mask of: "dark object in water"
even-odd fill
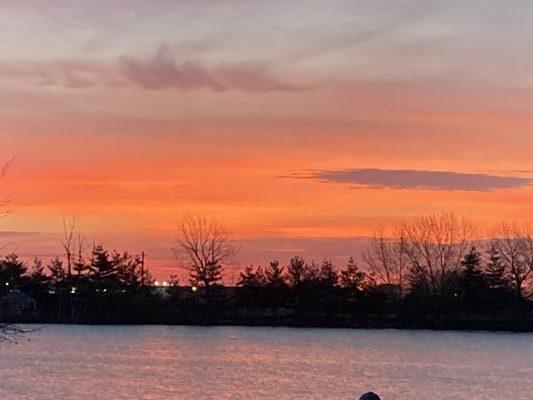
[[[361,396],[359,400],[381,400],[379,396],[372,392],[370,392]]]

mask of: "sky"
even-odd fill
[[[26,258],[61,254],[59,243],[63,217],[75,216],[81,233],[112,248],[148,253],[148,261],[159,277],[176,271],[172,252],[177,218],[185,213],[215,216],[225,221],[241,248],[237,264],[262,263],[275,257],[285,261],[294,253],[319,260],[325,256],[340,260],[357,253],[365,238],[380,229],[390,230],[398,221],[420,214],[453,211],[474,220],[482,231],[502,220],[532,220],[533,212],[533,54],[529,49],[533,39],[533,3],[525,0],[421,1],[408,0],[328,1],[124,1],[0,0],[0,161],[14,160],[0,190],[10,201],[10,216],[0,221],[3,243]]]

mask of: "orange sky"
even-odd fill
[[[526,50],[533,34],[526,17],[533,14],[533,6],[523,1],[512,11],[495,2],[481,14],[473,4],[417,2],[407,8],[380,2],[338,2],[327,7],[323,2],[311,2],[306,9],[275,2],[159,2],[135,3],[127,11],[120,2],[92,3],[51,1],[20,4],[7,2],[0,21],[6,28],[0,46],[0,160],[16,159],[0,190],[10,197],[13,213],[0,224],[11,247],[25,256],[60,254],[57,238],[63,216],[76,215],[82,232],[113,247],[148,251],[159,275],[164,276],[174,267],[170,250],[176,217],[185,212],[215,215],[225,219],[243,246],[239,263],[263,262],[272,257],[288,258],[295,251],[312,258],[349,256],[360,244],[357,238],[416,214],[452,210],[476,220],[483,229],[502,219],[533,219],[533,75],[533,57]]]

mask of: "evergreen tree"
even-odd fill
[[[240,279],[237,285],[243,288],[238,292],[241,300],[245,305],[246,307],[250,305],[261,305],[263,298],[263,289],[265,285],[265,278],[263,270],[261,267],[254,268],[252,265],[248,265],[240,274]]]
[[[319,279],[320,299],[322,307],[325,312],[328,317],[334,308],[337,297],[337,286],[339,278],[338,274],[332,261],[324,259],[320,267]]]
[[[93,279],[97,282],[108,281],[112,279],[116,273],[116,259],[114,260],[110,257],[109,252],[100,245],[93,246],[90,268],[92,275]]]
[[[320,269],[315,262],[310,263],[312,264],[305,264],[304,266],[303,273],[302,282],[307,284],[308,286],[311,285],[315,285],[319,283],[320,277]]]
[[[270,264],[265,270],[265,287],[266,301],[265,303],[272,311],[274,317],[278,308],[282,307],[286,304],[288,299],[287,284],[284,277],[284,267],[280,267],[279,261],[275,260],[270,263]]]
[[[465,255],[464,259],[461,261],[463,276],[463,284],[467,293],[470,294],[474,294],[486,286],[485,278],[483,272],[481,268],[481,255],[474,246],[469,253]]]
[[[13,253],[6,256],[0,262],[0,281],[10,284],[15,283],[15,284],[20,282],[27,269],[22,261],[19,260],[18,255]]]
[[[321,265],[320,270],[319,277],[321,285],[322,286],[327,288],[331,288],[337,285],[339,279],[338,272],[335,270],[335,266],[331,260],[324,260]]]
[[[501,259],[496,246],[491,245],[488,251],[487,257],[488,261],[485,266],[485,270],[484,272],[486,280],[488,287],[492,290],[504,290],[508,288],[508,282],[505,275],[505,266]]]
[[[42,260],[37,257],[34,257],[30,273],[30,278],[32,282],[36,284],[40,284],[44,283],[47,279],[47,277],[44,272],[44,266],[42,262]]]
[[[306,271],[306,267],[305,260],[298,256],[296,256],[290,259],[289,264],[287,270],[286,278],[289,283],[291,287],[296,287],[300,285],[304,279]]]
[[[122,254],[115,251],[112,256],[111,261],[114,267],[116,278],[120,284],[132,287],[139,287],[141,284],[141,259],[137,256],[133,256],[127,252],[122,253]]]
[[[359,296],[366,286],[367,282],[367,277],[366,273],[360,270],[358,266],[353,257],[350,257],[347,264],[346,268],[340,272],[340,283],[342,288],[345,290],[353,300]]]
[[[481,268],[481,255],[474,246],[469,253],[465,255],[464,259],[461,261],[462,271],[461,281],[465,296],[466,302],[466,306],[471,309],[477,310],[482,305],[484,292],[487,286],[483,272]]]
[[[236,285],[248,288],[256,288],[265,286],[266,282],[264,273],[262,268],[260,266],[256,269],[251,265],[245,267],[244,271],[241,272],[239,281]]]
[[[91,270],[91,266],[88,264],[83,255],[80,248],[80,250],[75,261],[74,259],[73,266],[73,270],[78,279],[84,276],[89,274]]]
[[[267,287],[273,287],[278,288],[285,287],[286,283],[284,277],[284,267],[280,267],[279,261],[275,260],[269,263],[271,264],[266,268],[265,273],[265,283]]]
[[[61,283],[64,279],[66,275],[66,272],[64,267],[63,266],[63,261],[58,257],[53,258],[47,266],[50,273],[50,279],[52,283],[56,284]]]
[[[300,282],[294,289],[295,298],[297,302],[299,310],[304,313],[311,312],[314,314],[318,313],[320,308],[320,299],[321,295],[320,286],[320,268],[315,262],[309,263],[311,264],[304,263],[303,270]]]

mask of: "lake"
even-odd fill
[[[447,399],[527,400],[533,398],[533,334],[440,332],[424,331],[215,327],[135,326],[80,326],[48,325],[31,335],[31,342],[0,345],[0,399],[280,399],[355,399],[365,391],[374,390],[385,400],[400,399],[434,400]]]

